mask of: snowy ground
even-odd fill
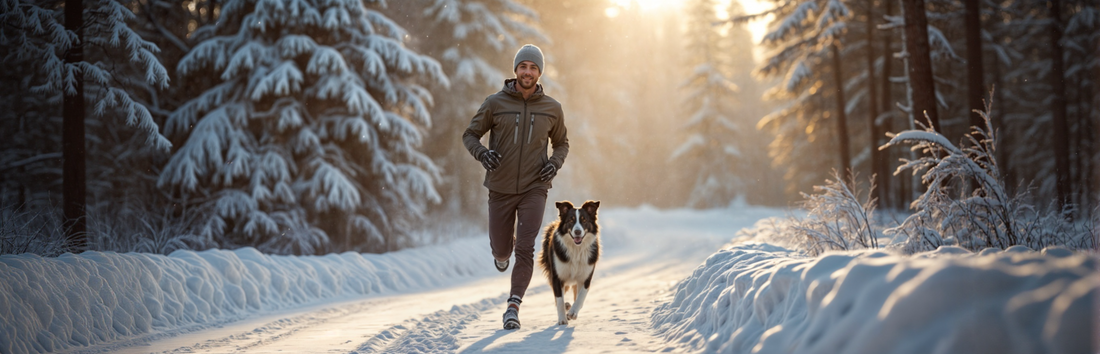
[[[537,272],[521,310],[522,330],[507,331],[500,329],[508,277],[492,270],[486,238],[479,236],[447,244],[380,255],[343,254],[320,257],[268,257],[249,250],[176,253],[168,257],[128,254],[93,253],[49,259],[24,256],[0,256],[0,353],[47,352],[84,353],[404,353],[723,352],[752,353],[1095,353],[1096,290],[1100,283],[1094,256],[1054,248],[1039,252],[1020,249],[988,250],[977,255],[953,247],[911,257],[871,251],[835,253],[813,258],[764,241],[772,238],[758,220],[785,214],[777,209],[746,207],[706,211],[637,209],[601,211],[604,252],[584,311],[567,326],[557,326],[552,294]],[[747,227],[756,233],[736,235]]]
[[[663,349],[665,341],[654,337],[649,317],[660,298],[667,298],[673,284],[683,278],[738,231],[763,218],[782,215],[783,211],[767,208],[741,207],[710,211],[662,211],[649,208],[601,211],[604,252],[585,311],[567,327],[556,326],[553,297],[540,274],[536,274],[521,311],[522,330],[503,331],[500,322],[509,277],[492,269],[486,237],[474,237],[449,244],[382,255],[343,254],[320,257],[268,257],[249,250],[176,253],[168,257],[130,254],[93,253],[50,259],[27,256],[0,256],[0,321],[0,352],[137,353],[183,352],[206,353],[245,352],[468,352],[644,352]]]
[[[943,247],[931,252],[905,256],[871,250],[827,253],[819,257],[810,257],[772,244],[755,242],[769,239],[770,227],[762,227],[757,237],[744,237],[709,257],[693,274],[676,285],[673,298],[655,309],[652,320],[660,335],[687,351],[735,353],[993,353],[1097,353],[1097,291],[1100,281],[1095,254],[1077,253],[1058,247],[1035,251],[1016,245],[1005,250],[987,249],[976,254],[958,247]]]

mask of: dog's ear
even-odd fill
[[[590,201],[587,201],[582,205],[582,209],[586,211],[588,213],[592,215],[596,215],[597,210],[600,204],[600,201],[596,201],[588,200]]]
[[[558,210],[560,215],[563,215],[573,210],[574,206],[571,202],[567,201],[561,201],[555,203],[556,207]]]

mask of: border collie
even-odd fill
[[[555,297],[558,316],[558,325],[568,325],[568,320],[575,319],[583,306],[600,252],[597,212],[600,202],[588,200],[578,209],[570,201],[555,202],[560,217],[546,226],[538,261],[547,277]],[[571,307],[563,298],[563,293],[572,288],[574,303]]]

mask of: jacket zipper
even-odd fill
[[[531,142],[532,135],[533,131],[534,117],[534,113],[531,113],[530,116],[531,117],[530,124],[528,128],[528,132],[529,132],[527,139],[527,144],[530,144]]]
[[[521,144],[519,147],[519,159],[517,163],[516,193],[519,194],[519,176],[522,176],[523,147]],[[517,114],[516,121],[516,136],[518,140],[518,131],[519,127],[518,126],[519,120],[521,116]],[[525,98],[524,103],[523,113],[527,113],[527,102]]]
[[[515,118],[514,135],[513,144],[518,144],[518,140],[519,126],[518,126],[521,114],[522,113],[517,113],[516,120]]]

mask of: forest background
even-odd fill
[[[543,83],[547,93],[564,104],[572,152],[557,179],[551,199],[601,199],[605,205],[710,208],[742,202],[760,205],[793,205],[837,171],[852,171],[857,188],[870,190],[878,208],[908,213],[925,188],[909,171],[894,174],[904,160],[922,155],[899,147],[880,149],[893,133],[931,123],[934,130],[961,147],[971,126],[985,127],[976,110],[989,109],[990,125],[998,134],[995,169],[1010,193],[1073,221],[1097,215],[1100,162],[1096,81],[1100,76],[1100,17],[1097,1],[978,1],[799,0],[754,2],[688,1],[584,1],[484,0],[320,1],[0,0],[0,51],[4,70],[0,82],[0,253],[56,254],[87,249],[168,253],[178,249],[255,247],[266,253],[385,252],[439,241],[485,225],[483,168],[460,146],[459,137],[481,101],[501,87],[516,49],[527,42],[541,46],[547,56]],[[963,195],[971,188],[964,181],[950,188]]]

